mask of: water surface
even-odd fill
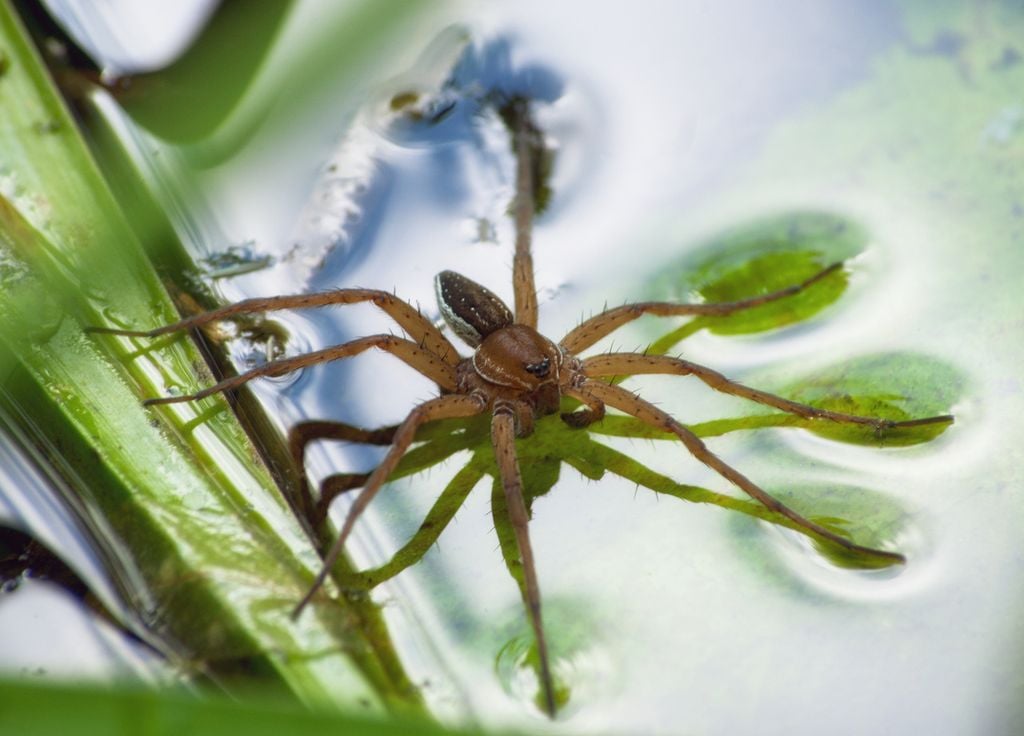
[[[214,273],[213,286],[225,301],[265,294],[356,285],[392,289],[434,316],[432,274],[453,267],[510,299],[511,234],[504,214],[512,186],[512,161],[497,121],[464,105],[434,126],[401,126],[386,107],[397,90],[439,83],[460,48],[459,33],[443,27],[460,19],[469,40],[461,80],[525,88],[541,100],[537,116],[558,150],[551,209],[538,221],[534,248],[543,332],[556,338],[603,304],[652,297],[660,278],[730,228],[806,212],[825,213],[868,234],[849,266],[851,285],[836,304],[806,322],[772,333],[736,337],[700,332],[676,350],[752,384],[774,387],[869,356],[917,356],[957,377],[956,424],[935,441],[911,447],[855,447],[791,428],[738,432],[708,441],[715,451],[800,508],[826,507],[829,489],[845,489],[840,512],[883,513],[891,540],[909,559],[901,570],[865,572],[836,568],[798,537],[720,508],[656,495],[612,474],[594,483],[565,465],[554,491],[536,502],[531,526],[549,629],[572,698],[558,722],[548,727],[532,705],[530,677],[513,664],[529,629],[491,528],[489,484],[482,482],[424,561],[377,590],[411,673],[441,716],[574,732],[735,733],[1005,732],[1015,719],[1021,680],[1014,609],[1022,586],[1016,559],[1021,457],[1020,304],[1022,209],[1016,161],[1022,149],[1020,11],[1008,4],[792,3],[610,5],[530,3],[458,10],[423,22],[406,71],[367,93],[348,128],[325,101],[323,116],[277,141],[261,132],[231,160],[195,175],[206,200],[176,223],[198,261],[239,249],[263,268]],[[368,356],[255,387],[283,428],[301,418],[337,418],[371,427],[396,422],[431,386],[388,357]],[[411,534],[465,456],[386,489],[349,546],[359,564],[379,564]],[[372,309],[282,315],[292,353],[390,328]],[[688,424],[741,415],[745,407],[682,378],[649,378],[628,383]],[[732,494],[727,484],[670,443],[602,438],[603,442],[684,483]],[[318,446],[309,457],[313,475],[371,467],[376,450]],[[670,330],[650,319],[615,337],[619,349],[640,347]],[[261,360],[258,348],[238,342],[239,362]],[[909,364],[895,357],[886,364],[896,380]]]

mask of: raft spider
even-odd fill
[[[632,352],[610,352],[582,358],[578,355],[623,325],[643,316],[725,316],[797,294],[843,267],[841,263],[832,264],[802,282],[772,293],[732,302],[684,304],[664,302],[636,302],[606,310],[586,320],[555,343],[537,331],[538,310],[531,253],[531,234],[540,157],[545,153],[543,137],[531,119],[527,100],[513,97],[501,110],[511,133],[516,163],[516,195],[512,207],[516,236],[513,270],[514,311],[489,290],[457,272],[441,271],[435,281],[439,309],[448,327],[474,350],[464,358],[442,332],[413,306],[388,292],[354,287],[312,294],[249,299],[148,331],[96,328],[91,331],[135,337],[154,337],[252,313],[371,302],[401,326],[407,337],[379,333],[303,355],[275,360],[192,394],[145,400],[146,405],[192,401],[240,387],[256,378],[282,375],[316,364],[349,358],[374,348],[390,353],[435,383],[441,395],[415,406],[398,426],[342,438],[391,445],[381,463],[367,476],[359,476],[362,488],[351,505],[311,587],[292,612],[296,618],[325,583],[355,524],[416,438],[417,430],[427,422],[491,413],[491,441],[523,570],[525,602],[538,653],[540,686],[548,716],[555,716],[557,705],[541,611],[541,597],[528,530],[528,516],[516,452],[515,438],[531,435],[537,418],[558,412],[563,396],[578,400],[583,406],[560,416],[573,429],[602,420],[608,405],[678,438],[693,456],[757,501],[813,535],[852,551],[903,563],[901,554],[859,545],[791,509],[710,451],[700,438],[668,413],[611,381],[612,377],[645,374],[691,375],[716,390],[808,419],[866,425],[878,431],[953,421],[948,414],[901,422],[829,411],[793,401],[740,384],[711,369],[680,358]],[[331,435],[329,422],[308,422],[322,428],[291,431],[290,444],[299,468],[308,441]],[[322,497],[330,499],[325,484],[321,488]]]

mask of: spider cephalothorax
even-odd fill
[[[512,211],[517,229],[513,269],[514,311],[483,286],[450,270],[439,273],[435,283],[439,307],[448,326],[475,351],[463,358],[444,334],[415,308],[384,290],[342,289],[321,293],[250,299],[149,331],[96,328],[92,331],[147,338],[256,312],[369,302],[386,312],[405,331],[407,339],[388,334],[371,335],[304,355],[273,361],[193,394],[146,400],[149,405],[195,400],[240,386],[257,377],[281,375],[311,365],[352,357],[373,347],[392,354],[437,384],[439,395],[414,407],[400,425],[375,431],[359,430],[332,422],[309,422],[292,429],[290,443],[296,463],[301,467],[306,443],[322,437],[391,445],[380,464],[369,475],[346,476],[362,489],[353,501],[333,543],[323,553],[323,564],[309,591],[293,610],[297,617],[326,581],[355,523],[416,439],[417,430],[428,421],[491,414],[491,442],[523,570],[523,594],[537,646],[545,710],[554,716],[556,701],[541,613],[541,600],[527,525],[528,519],[514,439],[531,434],[535,419],[558,411],[563,396],[578,400],[583,407],[561,417],[570,427],[583,427],[602,418],[607,405],[679,439],[696,458],[751,497],[811,535],[852,551],[902,563],[900,553],[863,547],[810,520],[786,506],[712,452],[690,429],[651,403],[612,382],[613,377],[646,374],[693,376],[712,388],[808,419],[865,425],[879,430],[953,421],[949,415],[900,422],[828,411],[741,385],[712,370],[679,358],[630,352],[577,357],[613,331],[645,314],[661,316],[728,315],[792,296],[842,268],[838,262],[785,289],[733,302],[690,304],[639,302],[605,310],[576,327],[556,343],[537,332],[537,303],[530,246],[535,184],[533,178],[540,137],[525,100],[515,99],[501,110],[511,131],[517,163],[517,186]],[[335,497],[325,483],[320,492],[327,503]]]
[[[471,357],[461,360],[456,369],[458,392],[478,397],[493,411],[510,412],[516,418],[517,436],[526,436],[532,433],[534,417],[555,413],[559,407],[566,359],[564,351],[532,327],[516,323],[510,310],[495,294],[474,281],[452,271],[443,271],[435,277],[436,292],[441,313],[452,330],[475,349]]]

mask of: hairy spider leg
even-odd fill
[[[505,109],[505,114],[511,118],[510,125],[513,148],[516,160],[516,191],[512,209],[516,235],[513,269],[513,283],[515,314],[515,323],[537,328],[538,310],[531,249],[532,225],[536,206],[534,192],[537,183],[534,179],[535,159],[534,150],[543,150],[542,135],[530,118],[528,101],[522,97],[509,102]]]
[[[560,341],[560,345],[571,353],[578,354],[620,327],[646,314],[661,316],[724,316],[779,300],[798,293],[842,268],[842,261],[832,264],[800,283],[770,293],[736,301],[698,304],[681,304],[669,302],[643,302],[631,303],[606,310],[586,320],[572,330]]]
[[[709,450],[702,440],[691,431],[668,414],[627,390],[617,386],[588,379],[575,388],[569,389],[565,393],[583,400],[601,401],[634,417],[654,427],[675,434],[694,457],[772,511],[776,512],[815,534],[852,551],[890,559],[899,562],[905,562],[905,557],[900,554],[859,545],[806,518],[772,496]]]
[[[742,385],[711,369],[676,357],[630,353],[608,353],[587,358],[582,361],[582,372],[589,378],[622,375],[661,374],[694,376],[716,391],[740,397],[796,415],[802,418],[871,426],[878,430],[913,427],[929,424],[954,422],[952,415],[942,415],[903,421],[897,421],[831,411],[789,400],[776,395]]]
[[[229,378],[193,394],[149,399],[143,401],[144,405],[167,404],[198,400],[217,393],[237,388],[256,378],[280,376],[302,368],[331,361],[349,358],[372,348],[376,348],[391,353],[448,391],[456,390],[456,377],[454,369],[430,351],[411,341],[391,335],[380,334],[366,337],[306,354],[270,362],[251,370]]]
[[[556,705],[548,651],[541,613],[541,597],[534,558],[528,530],[529,518],[523,495],[522,481],[515,448],[515,411],[507,404],[500,404],[495,406],[492,422],[492,443],[509,513],[509,519],[513,529],[522,564],[525,587],[524,602],[527,607],[537,646],[540,665],[541,682],[547,715],[554,717],[556,713]]]
[[[399,425],[391,425],[371,430],[364,429],[344,422],[321,420],[304,420],[295,425],[288,431],[288,445],[291,456],[297,465],[303,465],[305,450],[310,443],[319,440],[329,440],[374,445],[391,445]]]
[[[95,327],[86,328],[90,332],[135,337],[153,337],[201,326],[212,322],[249,314],[288,309],[314,308],[371,302],[390,316],[409,336],[412,341],[421,345],[449,365],[456,366],[461,359],[456,349],[444,336],[439,329],[408,303],[385,291],[367,289],[351,288],[303,295],[281,296],[249,299],[186,318],[174,323],[147,331],[126,330],[117,328]]]
[[[305,493],[309,494],[309,486],[304,470],[304,456],[306,444],[315,440],[330,440],[375,445],[391,445],[399,425],[394,425],[371,430],[362,429],[343,422],[313,420],[300,423],[289,434],[289,441],[293,462],[301,467]],[[328,476],[321,482],[319,498],[315,503],[310,500],[307,507],[313,510],[306,515],[318,526],[325,519],[328,508],[336,497],[352,489],[362,487],[369,477],[369,472],[359,473],[338,473]],[[462,449],[459,443],[442,449],[440,455],[431,452],[431,464],[441,461]],[[429,441],[429,436],[424,438],[422,430],[417,438]]]
[[[320,484],[320,497],[318,502],[313,501],[305,466],[305,452],[309,443],[319,440],[331,440],[373,445],[390,445],[393,441],[398,424],[371,430],[364,429],[343,422],[320,420],[306,420],[298,423],[289,430],[287,440],[290,456],[300,478],[303,507],[303,512],[314,525],[319,525],[325,517],[330,502],[340,494],[363,485],[368,477],[368,473],[333,474]]]
[[[309,590],[293,610],[292,619],[297,618],[325,581],[338,558],[355,523],[379,491],[403,455],[414,440],[417,429],[426,422],[448,418],[476,416],[487,408],[487,400],[478,394],[467,395],[446,395],[421,403],[412,410],[396,431],[394,441],[385,457],[370,475],[365,485],[350,507],[338,535],[324,558],[323,564]]]
[[[325,478],[320,485],[319,498],[313,507],[313,511],[311,515],[311,521],[315,524],[319,525],[325,520],[330,506],[337,497],[352,490],[363,487],[370,477],[370,471],[360,473],[335,473]]]

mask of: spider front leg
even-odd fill
[[[533,553],[528,530],[529,517],[523,495],[522,481],[515,448],[516,422],[514,411],[507,405],[495,406],[492,424],[492,443],[509,514],[509,520],[514,532],[522,564],[525,587],[524,598],[537,646],[540,668],[540,677],[547,715],[554,718],[557,707],[546,639],[541,616],[541,598]]]
[[[954,417],[948,414],[904,421],[896,421],[831,411],[796,402],[740,384],[709,368],[676,357],[631,353],[609,353],[582,360],[582,372],[588,377],[605,377],[619,375],[662,374],[694,376],[716,391],[750,400],[806,419],[827,420],[844,423],[871,426],[880,432],[887,429],[915,427],[930,424],[954,422]]]
[[[789,519],[801,527],[846,549],[859,553],[886,558],[895,562],[905,562],[904,555],[859,545],[806,518],[771,495],[709,450],[696,435],[668,414],[623,388],[593,380],[585,379],[578,386],[566,390],[567,394],[588,402],[603,402],[659,429],[675,434],[693,456],[767,508]]]
[[[419,311],[406,302],[387,292],[376,290],[355,288],[301,295],[249,299],[193,316],[168,325],[146,331],[99,327],[88,327],[87,332],[135,337],[154,337],[195,328],[214,322],[232,318],[242,315],[289,309],[313,308],[371,302],[394,319],[415,343],[419,344],[449,365],[456,366],[460,359],[457,351],[432,322],[421,315]]]
[[[724,316],[779,300],[797,294],[842,268],[842,263],[834,263],[802,282],[771,293],[736,301],[698,304],[680,304],[669,302],[644,302],[632,303],[606,310],[585,321],[571,331],[561,340],[560,345],[572,354],[579,354],[618,328],[646,314],[661,316]]]
[[[147,399],[143,404],[150,405],[177,403],[198,400],[220,392],[238,388],[256,378],[281,376],[309,366],[352,357],[372,348],[376,348],[395,355],[445,390],[454,391],[457,385],[455,370],[434,353],[408,340],[390,335],[373,335],[314,352],[272,362],[230,378],[193,394]]]
[[[477,394],[467,395],[446,395],[425,402],[415,407],[397,429],[390,449],[382,461],[369,476],[363,489],[353,502],[335,540],[324,558],[324,562],[311,587],[292,612],[292,617],[297,618],[325,581],[338,558],[355,523],[383,485],[413,441],[418,428],[427,422],[446,418],[467,417],[479,414],[486,408],[488,402]]]

